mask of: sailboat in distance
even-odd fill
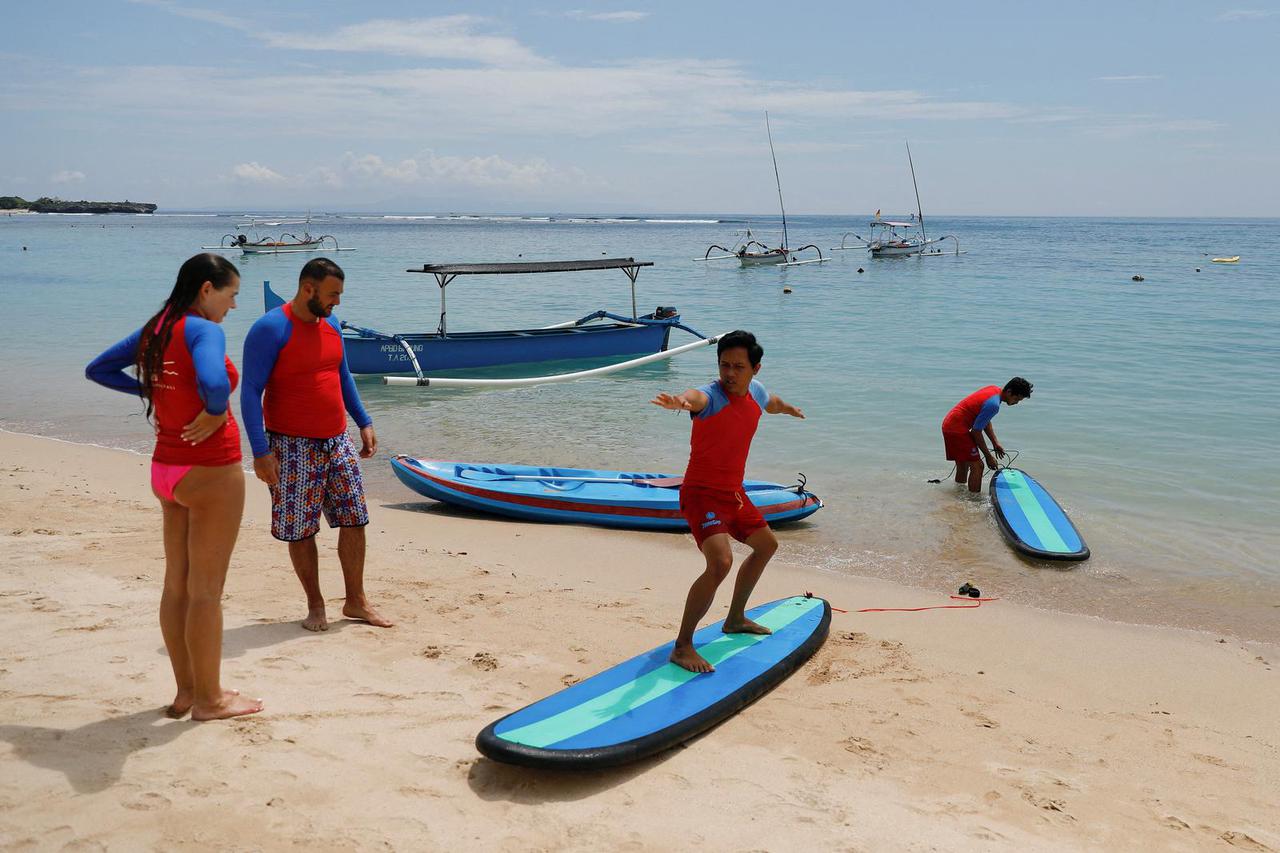
[[[789,266],[823,262],[830,259],[823,256],[821,251],[815,244],[809,244],[794,250],[789,249],[789,235],[778,167],[772,139],[769,117],[765,111],[766,129],[774,170],[783,228],[783,241],[781,246],[772,248],[754,238],[748,227],[744,238],[731,250],[714,244],[708,248],[701,261],[737,259],[742,267],[749,267],[769,265],[776,266]],[[798,259],[796,253],[813,248],[819,257]],[[725,254],[712,256],[711,251],[717,249]]]
[[[872,257],[885,257],[911,255],[933,256],[945,254],[937,244],[949,239],[955,242],[955,254],[960,254],[958,238],[949,235],[931,240],[927,238],[925,225],[909,142],[906,146],[917,204],[917,211],[913,222],[889,221],[881,219],[877,210],[876,219],[869,224],[871,236],[867,243],[867,248]],[[905,232],[918,226],[920,230],[919,236]]]

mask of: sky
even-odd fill
[[[773,213],[778,205],[764,116],[768,112],[788,214],[903,214],[915,208],[905,146],[909,140],[926,215],[1280,216],[1280,0],[1180,2],[763,3],[704,0],[541,3],[276,1],[245,5],[192,0],[8,0],[0,39],[0,195],[150,201],[167,210],[226,209],[512,213]]]

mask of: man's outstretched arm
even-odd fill
[[[704,410],[708,404],[710,398],[703,392],[696,389],[689,389],[682,393],[674,395],[664,392],[657,394],[651,403],[666,409],[676,411],[685,411],[696,414]]]
[[[776,395],[770,395],[765,411],[770,414],[784,414],[803,419],[806,417],[801,409],[786,402]]]

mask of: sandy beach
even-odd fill
[[[13,850],[258,849],[885,850],[1280,849],[1280,704],[1280,648],[1212,634],[1121,624],[993,602],[976,609],[834,615],[829,641],[808,664],[764,699],[682,748],[616,771],[543,773],[492,763],[474,751],[475,733],[499,716],[671,638],[687,584],[702,565],[689,537],[485,520],[441,511],[405,490],[402,502],[373,502],[367,582],[372,601],[399,624],[388,631],[338,619],[325,635],[302,631],[303,599],[283,546],[269,537],[267,490],[251,480],[243,529],[226,587],[224,683],[266,701],[261,715],[204,725],[162,716],[173,686],[156,619],[163,562],[145,456],[0,432],[0,615],[6,628],[0,658],[0,847]],[[756,602],[809,590],[845,610],[946,604],[946,593],[832,575],[789,564],[784,531],[781,550],[757,590]],[[321,532],[322,582],[331,597],[342,592],[332,534]],[[729,593],[724,588],[709,619],[722,617]]]

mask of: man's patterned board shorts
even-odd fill
[[[269,446],[280,462],[280,475],[278,485],[270,487],[272,498],[272,536],[283,541],[300,541],[315,535],[319,529],[319,519],[322,511],[330,527],[355,527],[367,525],[369,521],[361,474],[355,449],[346,433],[326,439],[291,436],[268,432]]]

